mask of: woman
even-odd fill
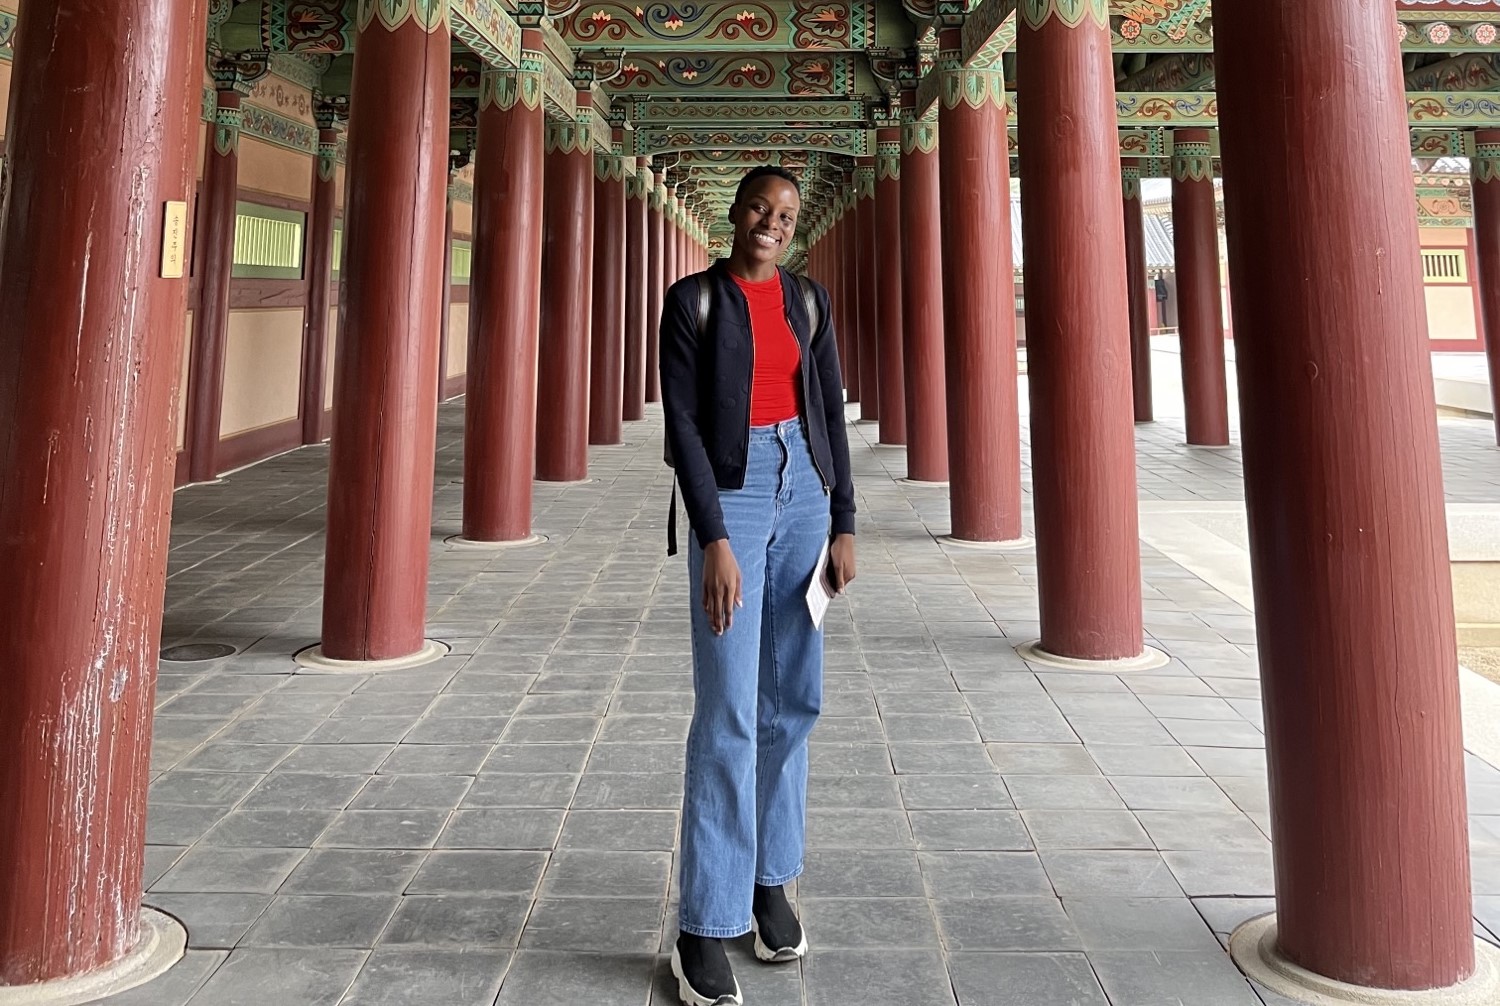
[[[827,292],[778,266],[795,233],[801,195],[795,177],[777,167],[760,167],[744,176],[729,214],[735,237],[730,257],[674,285],[666,295],[660,334],[661,382],[668,440],[691,527],[689,579],[700,600],[692,614],[695,707],[687,748],[681,855],[680,933],[671,961],[686,1006],[735,1006],[743,1002],[722,942],[754,930],[756,957],[766,962],[793,961],[806,953],[807,939],[782,887],[803,870],[808,736],[821,709],[823,638],[810,613],[806,597],[825,545],[829,552],[824,574],[832,592],[840,592],[855,576],[853,489],[844,421],[843,393]]]

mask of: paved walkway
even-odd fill
[[[591,485],[538,489],[536,522],[546,545],[500,553],[449,548],[443,538],[459,531],[461,404],[442,409],[429,630],[455,649],[437,665],[379,676],[298,674],[289,655],[317,637],[327,448],[305,449],[177,496],[165,640],[230,642],[242,652],[214,663],[162,663],[148,838],[148,902],[183,919],[191,935],[188,959],[152,986],[108,1000],[115,1006],[524,1006],[676,1003],[662,952],[674,936],[673,848],[690,702],[685,570],[662,549],[669,479],[660,462],[659,419],[630,427],[627,446],[595,450]],[[813,738],[809,867],[797,893],[814,949],[804,963],[771,969],[736,956],[748,1002],[762,1006],[1163,1006],[1248,1006],[1281,1002],[1246,983],[1220,948],[1233,926],[1271,906],[1270,847],[1252,617],[1236,598],[1148,544],[1143,545],[1147,633],[1175,659],[1163,671],[1119,677],[1051,672],[1026,665],[1011,648],[1036,633],[1035,556],[981,554],[936,544],[948,521],[944,492],[898,485],[903,452],[871,446],[861,425],[854,450],[861,510],[859,584],[830,614],[826,715]],[[1143,500],[1239,500],[1237,452],[1188,451],[1174,419],[1139,431]],[[1478,933],[1500,936],[1500,770],[1469,758]],[[1482,423],[1444,423],[1452,500],[1499,500],[1500,460]]]

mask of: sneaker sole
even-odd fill
[[[737,978],[735,982],[735,992],[731,995],[721,996],[715,999],[711,999],[696,992],[686,978],[682,966],[679,951],[674,947],[671,956],[671,970],[678,983],[679,998],[683,1006],[744,1006]]]
[[[768,947],[761,939],[757,920],[752,916],[751,926],[754,937],[754,953],[759,960],[765,963],[786,963],[800,959],[805,956],[808,950],[805,928],[803,930],[801,941],[796,947],[775,949]]]

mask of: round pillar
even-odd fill
[[[957,64],[958,31],[946,28],[942,36],[940,126],[942,141],[938,150],[941,196],[943,295],[952,538],[965,542],[996,543],[1022,540],[1017,364],[1007,112],[1002,70],[965,68]]]
[[[1482,327],[1489,372],[1493,414],[1497,437],[1500,442],[1500,130],[1478,130],[1475,135],[1476,153],[1471,162],[1471,175],[1479,298],[1481,303]]]
[[[627,198],[625,210],[626,235],[625,282],[625,336],[622,416],[627,422],[644,419],[646,395],[646,359],[648,298],[647,281],[649,206],[647,200],[650,174],[643,157],[626,182]]]
[[[612,154],[595,154],[593,279],[589,417],[589,444],[613,445],[623,442],[623,368],[626,195],[623,157]]]
[[[1141,199],[1141,170],[1138,158],[1127,158],[1122,163],[1122,189],[1126,259],[1126,275],[1129,297],[1130,341],[1134,418],[1137,423],[1151,422],[1154,418],[1152,393],[1150,327],[1148,312],[1147,265],[1143,210]]]
[[[666,225],[663,213],[665,191],[663,171],[656,171],[652,176],[649,199],[648,254],[647,276],[648,304],[646,354],[646,402],[651,403],[660,401],[659,335],[666,283],[664,242]]]
[[[862,386],[860,325],[862,320],[859,308],[860,291],[857,211],[852,190],[845,196],[840,228],[841,305],[844,313],[842,326],[845,330],[846,378],[847,401],[851,403],[860,401]]]
[[[907,425],[903,352],[904,324],[901,283],[903,252],[901,166],[901,127],[895,126],[877,131],[876,193],[875,197],[876,221],[876,317],[878,352],[879,414],[879,443],[904,446],[907,440]]]
[[[208,126],[211,138],[205,149],[197,235],[199,291],[189,362],[184,443],[190,482],[209,482],[218,476],[217,452],[220,439],[224,370],[236,225],[238,154],[242,107],[238,68],[233,60],[220,60],[214,68],[219,87],[214,119]]]
[[[543,287],[540,333],[541,350],[538,364],[537,479],[551,482],[579,482],[588,478],[589,347],[590,341],[593,244],[593,156],[591,94],[580,90],[576,122],[548,122],[544,202]]]
[[[1023,8],[1018,39],[1018,91],[1027,95],[1027,113],[1019,118],[1020,146],[1029,162],[1042,168],[1028,174],[1022,188],[1032,460],[1040,606],[1042,655],[1092,661],[1144,659],[1135,466],[1129,314],[1124,233],[1120,204],[1122,188],[1109,25],[1104,3],[1090,0],[1070,16],[1053,1]]]
[[[878,422],[880,418],[879,332],[877,276],[876,272],[877,208],[875,198],[875,158],[860,157],[854,172],[856,202],[854,212],[856,251],[855,269],[857,277],[855,313],[858,319],[860,382],[860,422]]]
[[[1258,5],[1217,5],[1214,28],[1247,507],[1269,774],[1277,911],[1269,946],[1293,963],[1326,978],[1374,989],[1421,990],[1453,987],[1475,972],[1462,733],[1444,499],[1400,55],[1391,6],[1330,0],[1269,0]],[[1359,165],[1356,172],[1329,171],[1330,164]]]
[[[486,70],[482,75],[475,166],[463,486],[463,537],[470,541],[503,542],[528,540],[532,534],[532,487],[535,470],[537,371],[542,262],[545,127],[540,64],[517,71]],[[539,52],[544,42],[537,29],[523,29],[522,45],[527,52]]]
[[[907,478],[918,482],[945,483],[949,477],[949,468],[943,316],[942,219],[937,112],[936,106],[920,117],[908,111],[903,125],[901,179],[902,265],[903,352],[907,422]]]
[[[307,246],[308,304],[304,326],[299,408],[303,444],[317,444],[324,439],[327,341],[329,325],[333,310],[332,261],[337,192],[336,181],[337,132],[333,107],[321,103],[315,112],[320,127]]]
[[[1180,351],[1186,412],[1187,444],[1203,446],[1227,446],[1229,442],[1228,415],[1217,214],[1209,130],[1203,129],[1176,129],[1174,134],[1172,207],[1179,315]]]
[[[0,714],[0,996],[62,994],[74,980],[109,970],[122,978],[111,992],[157,975],[182,956],[182,940],[154,957],[141,907],[152,722],[172,505],[175,403],[187,309],[190,217],[199,134],[206,5],[188,0],[53,0],[29,6],[17,29],[7,128],[6,209],[0,221],[6,263],[0,277],[0,406],[7,432],[0,448],[0,560],[11,594],[0,616],[0,654],[6,682]]]
[[[447,2],[401,6],[394,17],[369,15],[358,31],[350,105],[342,303],[330,462],[321,659],[352,662],[403,660],[432,650],[424,641],[436,428],[436,395],[448,157],[449,87],[451,64]]]

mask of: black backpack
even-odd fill
[[[708,335],[712,294],[708,272],[703,272],[696,275],[698,289],[697,318],[697,332],[700,340]],[[816,335],[820,322],[813,284],[801,273],[793,273],[801,292],[810,326],[810,339]],[[668,556],[674,556],[677,551],[677,483],[674,477],[668,524]],[[676,469],[672,453],[670,439],[664,435],[663,460],[668,467]]]

